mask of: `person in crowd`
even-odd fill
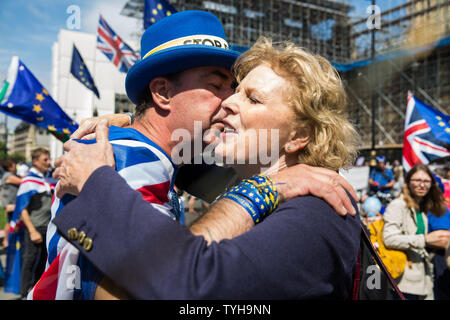
[[[2,192],[2,204],[3,202],[6,218],[6,222],[4,230],[5,237],[3,239],[3,246],[7,248],[8,244],[9,222],[11,220],[12,214],[14,211],[17,192],[22,179],[16,175],[16,163],[10,159],[6,159],[2,162],[2,166],[5,171],[1,178]]]
[[[395,183],[394,175],[392,171],[386,167],[386,158],[383,156],[377,156],[376,159],[377,166],[371,171],[369,181],[370,191],[374,193],[380,191],[384,193],[390,193]]]
[[[403,166],[401,165],[400,164],[398,160],[395,160],[394,163],[393,171],[394,177],[395,182],[392,188],[393,196],[396,197],[402,192],[403,185],[404,183]]]
[[[434,296],[436,300],[450,300],[450,272],[445,261],[445,248],[431,248],[428,249],[433,266],[434,280],[433,290],[434,288]],[[432,232],[436,230],[450,230],[450,210],[447,203],[446,213],[442,216],[438,217],[431,212],[428,212],[428,232]],[[441,176],[445,173],[441,170],[436,170],[434,176],[440,189],[444,194],[444,200],[446,200],[445,193],[445,182]]]
[[[383,238],[386,248],[405,251],[407,258],[407,262],[403,274],[396,280],[400,289],[407,299],[416,300],[433,299],[433,268],[426,247],[441,248],[445,249],[450,235],[450,230],[436,230],[428,233],[428,226],[427,211],[436,216],[442,216],[446,210],[441,191],[437,185],[432,173],[428,167],[417,163],[406,175],[402,194],[388,205],[384,214]]]
[[[32,165],[27,176],[23,178],[17,193],[15,208],[12,219],[17,220],[15,216],[21,217],[21,219],[25,225],[23,258],[20,281],[20,293],[22,297],[26,296],[30,288],[38,281],[44,270],[47,253],[45,244],[47,227],[51,216],[50,210],[51,206],[53,186],[44,181],[44,175],[50,167],[50,155],[48,150],[43,148],[36,148],[31,152]]]
[[[344,116],[346,97],[342,83],[337,73],[326,59],[311,54],[289,43],[274,46],[270,40],[263,38],[239,58],[234,69],[238,85],[235,93],[221,103],[226,115],[222,120],[224,127],[215,150],[220,156],[234,158],[234,168],[244,180],[221,196],[208,213],[196,222],[190,231],[169,219],[163,218],[123,181],[111,167],[114,163],[111,148],[106,138],[108,130],[99,125],[96,144],[84,145],[71,141],[64,146],[69,152],[58,159],[55,174],[63,185],[73,187],[82,192],[55,217],[54,222],[63,236],[83,252],[85,256],[116,284],[132,297],[142,299],[294,299],[323,298],[346,299],[351,292],[361,231],[359,218],[352,215],[340,216],[324,201],[315,196],[295,197],[278,206],[280,193],[286,186],[284,182],[290,168],[299,164],[324,167],[334,170],[351,165],[355,159],[358,134]],[[259,159],[255,165],[249,165],[250,156],[249,145],[261,146],[266,137],[262,136],[259,129],[279,130],[279,144],[270,141],[262,151],[267,152],[274,148],[279,154],[278,162],[266,169]],[[67,234],[67,230],[80,227],[95,238],[92,248],[85,250]],[[208,222],[218,228],[206,238],[197,236]],[[109,186],[107,190],[91,197],[100,184]],[[120,233],[121,246],[116,246],[118,240],[109,230]],[[242,226],[236,233],[230,234],[230,228],[237,225]],[[279,179],[272,180],[270,174],[277,171]],[[241,145],[246,152],[233,153]],[[216,210],[222,212],[222,216],[211,215]],[[104,224],[99,221],[108,221],[108,229]]]

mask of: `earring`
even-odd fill
[[[289,145],[287,148],[287,151],[290,151],[291,149],[291,147]]]

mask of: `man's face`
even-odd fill
[[[32,161],[34,167],[39,171],[44,174],[46,172],[47,172],[50,167],[50,158],[49,154],[43,153],[36,159]]]
[[[377,164],[379,169],[382,171],[386,168],[386,166],[384,162],[378,162]]]
[[[224,125],[220,121],[225,116],[225,112],[221,111],[221,102],[233,93],[232,84],[234,80],[228,68],[208,66],[189,69],[181,73],[176,81],[172,81],[172,95],[171,106],[176,114],[174,123],[177,127],[173,129],[182,128],[186,129],[190,132],[192,137],[194,132],[194,121],[202,121],[202,131],[210,128],[213,123],[219,127]]]

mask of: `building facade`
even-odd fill
[[[82,119],[91,117],[94,115],[101,115],[119,112],[133,111],[134,106],[127,98],[125,90],[125,80],[126,74],[119,71],[110,60],[107,59],[102,52],[97,49],[97,38],[96,34],[92,34],[61,29],[59,33],[57,42],[53,44],[52,51],[52,67],[51,90],[52,96],[61,107],[71,118],[79,124]],[[90,90],[86,88],[83,84],[70,73],[73,46],[76,46],[86,65],[90,73],[93,78],[100,95],[100,99]],[[50,145],[51,153],[51,158],[54,159],[62,154],[62,143],[52,136]],[[132,43],[128,43],[131,47],[136,46]]]

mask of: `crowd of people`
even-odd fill
[[[450,300],[450,267],[446,259],[448,255],[450,234],[450,169],[446,167],[438,168],[433,173],[429,167],[421,164],[416,165],[403,176],[403,169],[399,163],[394,163],[392,170],[386,167],[386,157],[380,156],[376,158],[377,166],[372,170],[370,175],[368,193],[361,198],[363,211],[361,211],[362,221],[368,226],[377,221],[383,220],[382,239],[378,238],[373,240],[375,246],[380,247],[378,241],[382,241],[384,246],[388,249],[404,252],[406,256],[405,261],[401,261],[401,272],[394,275],[399,288],[408,300],[434,299],[439,300]],[[385,298],[395,298],[388,290]],[[399,191],[393,186],[400,186]],[[384,197],[388,192],[391,197]]]
[[[449,203],[444,200],[448,176],[438,178],[426,166],[417,165],[404,176],[402,168],[387,169],[385,157],[379,156],[369,178],[369,193],[361,198],[362,210],[358,213],[358,199],[354,190],[337,171],[355,163],[359,139],[358,134],[345,115],[346,95],[340,76],[328,61],[289,42],[277,43],[262,37],[244,54],[230,50],[220,20],[209,12],[185,11],[166,17],[146,30],[141,39],[141,60],[132,67],[126,77],[127,96],[136,104],[135,115],[111,115],[84,121],[72,137],[77,139],[95,132],[96,140],[91,143],[71,140],[64,144],[65,154],[56,159],[53,177],[59,180],[51,202],[52,187],[41,180],[40,189],[23,205],[19,200],[25,181],[44,178],[50,167],[49,152],[38,148],[32,155],[32,167],[27,177],[14,179],[15,164],[5,162],[5,183],[16,185],[7,189],[20,196],[6,200],[11,222],[19,215],[24,223],[25,235],[20,294],[34,300],[47,299],[348,299],[354,295],[363,224],[368,226],[375,221],[383,221],[383,242],[386,248],[404,252],[407,258],[402,273],[394,280],[407,299],[448,299],[450,295],[450,270],[446,260],[450,235]],[[216,155],[231,161],[220,166],[203,164],[174,163],[172,156],[179,142],[172,140],[173,133],[181,128],[190,133],[189,145],[195,143],[195,121],[201,121],[206,143],[213,145]],[[268,165],[259,158],[253,161],[249,146],[258,146],[260,154],[278,153],[277,161]],[[187,226],[185,214],[194,214],[198,202],[207,198],[215,201],[200,202],[202,217]],[[263,130],[278,131],[278,141],[269,140],[262,151]],[[81,271],[73,287],[67,277],[74,265]],[[379,199],[380,207],[374,210],[363,204]],[[183,191],[189,192],[186,209],[182,209]],[[384,299],[398,299],[392,292],[388,291]],[[234,152],[243,146],[246,152]]]

